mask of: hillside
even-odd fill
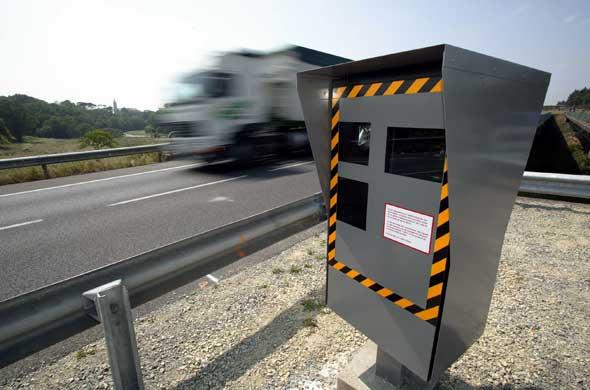
[[[142,111],[131,108],[114,109],[109,106],[103,106],[85,102],[74,103],[68,100],[57,103],[49,103],[27,95],[17,94],[10,96],[0,96],[0,143],[15,142],[23,142],[24,136],[30,136],[50,138],[78,138],[93,129],[100,128],[111,129],[114,133],[145,128],[151,126],[155,127],[155,112],[147,110]]]

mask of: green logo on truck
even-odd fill
[[[227,120],[236,120],[244,117],[248,109],[252,106],[251,102],[247,101],[236,101],[220,107],[216,115],[217,118]]]

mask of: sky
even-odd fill
[[[443,43],[451,44],[553,73],[545,104],[552,104],[565,99],[571,91],[590,85],[590,0],[571,0],[403,1],[399,0],[379,1],[264,0],[236,1],[170,0],[164,1],[104,0],[82,1],[58,0],[0,0],[0,95],[25,94],[49,101],[80,101],[111,105],[115,98],[119,107],[133,107],[141,109],[158,109],[170,94],[171,84],[181,73],[208,66],[214,53],[243,48],[265,51],[295,44],[357,60]]]

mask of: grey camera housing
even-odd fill
[[[385,351],[425,381],[438,377],[483,333],[494,287],[505,232],[526,163],[550,79],[548,73],[445,44],[298,73],[298,89],[310,141],[329,217],[328,238],[327,305],[379,345]],[[360,135],[368,125],[371,131],[368,151]]]

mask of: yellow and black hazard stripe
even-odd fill
[[[436,309],[437,313],[442,305],[442,301],[446,284],[446,279],[450,262],[450,242],[451,238],[450,227],[450,215],[448,195],[448,164],[445,157],[440,198],[439,212],[437,220],[437,225],[434,246],[433,262],[432,264],[427,297],[427,309]]]
[[[330,152],[330,177],[329,208],[328,231],[328,238],[327,242],[328,246],[328,252],[327,257],[329,261],[335,258],[336,230],[337,207],[338,185],[338,164],[339,160],[338,151],[339,136],[338,125],[340,119],[339,100],[342,95],[332,95],[331,137]]]
[[[341,98],[355,98],[359,96],[375,96],[381,91],[394,91],[388,94],[395,94],[401,87],[391,87],[395,81],[382,86],[380,82],[372,84],[367,88],[363,85],[351,87],[345,86],[332,89],[330,98],[332,103],[330,157],[330,181],[327,253],[327,261],[330,266],[383,297],[402,309],[431,324],[437,326],[442,312],[442,307],[450,261],[450,215],[448,197],[448,166],[445,158],[439,208],[432,266],[427,297],[427,304],[425,308],[420,307],[408,299],[401,296],[355,270],[336,260],[336,232],[338,189],[338,148],[339,138],[338,125],[340,121],[340,115],[339,102]],[[418,93],[412,91],[438,92],[442,91],[442,80],[436,78],[427,85],[430,79],[423,78],[414,80],[405,88],[403,93]],[[417,80],[421,80],[416,87],[410,89]],[[404,83],[408,80],[396,82]]]
[[[424,77],[414,79],[400,80],[362,84],[357,84],[349,86],[343,86],[335,88],[332,93],[332,105],[337,104],[340,98],[344,98],[353,99],[361,97],[399,95],[403,94],[408,95],[420,93],[439,93],[443,91],[443,80],[439,77]]]
[[[343,273],[348,277],[358,282],[364,286],[370,289],[382,297],[390,301],[398,307],[411,313],[417,317],[430,323],[436,326],[436,322],[438,315],[438,308],[423,309],[411,301],[397,294],[393,291],[381,285],[375,281],[361,274],[355,270],[334,259],[328,260],[328,264],[337,270]]]

